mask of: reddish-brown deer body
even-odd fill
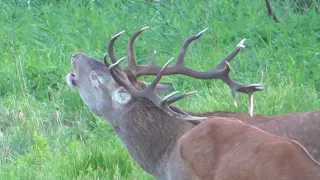
[[[183,159],[190,169],[193,179],[206,180],[274,180],[313,180],[320,179],[320,164],[314,160],[302,146],[296,142],[292,140],[273,135],[235,119],[227,118],[211,118],[200,124],[185,134],[179,141],[179,148]]]
[[[268,116],[256,115],[252,117],[246,114],[227,112],[215,112],[202,114],[202,116],[211,117],[222,117],[235,118],[240,120],[244,122],[257,127],[272,134],[280,136],[289,138],[297,141],[303,145],[314,158],[318,161],[320,161],[320,111],[315,111],[313,112],[306,112],[296,113],[274,116]]]
[[[131,155],[143,169],[154,177],[159,180],[187,180],[191,179],[189,170],[186,166],[181,158],[178,146],[178,140],[187,132],[194,128],[196,123],[191,123],[187,120],[205,119],[200,117],[201,115],[192,116],[185,112],[177,108],[173,108],[170,104],[188,95],[188,94],[178,96],[177,93],[173,93],[163,98],[159,97],[171,89],[171,84],[157,84],[163,75],[168,75],[181,74],[200,79],[221,79],[231,88],[234,99],[236,96],[236,92],[246,93],[249,97],[249,111],[251,115],[253,111],[252,94],[256,91],[262,90],[261,86],[256,84],[246,86],[233,81],[229,76],[230,68],[228,63],[244,48],[242,41],[231,54],[226,57],[215,69],[207,72],[198,72],[184,65],[184,56],[189,45],[192,41],[200,37],[204,31],[196,35],[189,38],[185,43],[178,58],[176,65],[167,67],[168,63],[163,68],[156,66],[154,62],[146,66],[141,66],[136,64],[133,50],[133,43],[135,39],[144,29],[142,29],[129,40],[128,51],[129,68],[123,69],[118,66],[121,60],[117,61],[113,52],[113,42],[122,34],[120,33],[113,37],[109,44],[109,55],[113,64],[109,64],[105,55],[104,64],[82,53],[75,54],[72,58],[73,72],[67,76],[67,81],[69,85],[77,90],[84,102],[93,113],[107,120],[125,145]],[[137,81],[137,77],[144,75],[158,75],[153,83],[149,84]],[[301,136],[295,133],[291,133],[292,128],[284,129],[281,133],[295,137]],[[313,141],[308,144],[312,147],[318,147],[318,143]],[[304,128],[305,124],[295,124],[298,129]]]

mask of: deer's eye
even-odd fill
[[[101,84],[100,80],[97,74],[93,73],[90,75],[90,78],[92,82],[95,86],[100,86]]]

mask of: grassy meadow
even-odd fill
[[[225,0],[164,0],[164,5],[145,0],[29,0],[0,0],[0,7],[0,78],[0,179],[46,179],[130,179],[148,180],[152,178],[141,170],[128,154],[124,146],[105,120],[100,119],[91,114],[76,92],[68,87],[65,81],[65,75],[71,71],[71,54],[81,51],[101,61],[111,36],[125,29],[125,33],[116,43],[115,48],[118,58],[126,55],[127,41],[138,29],[147,26],[151,27],[139,37],[135,44],[136,55],[139,63],[148,63],[155,49],[158,53],[157,64],[162,65],[172,57],[177,57],[185,39],[208,27],[208,31],[198,40],[190,45],[186,58],[186,63],[197,70],[206,71],[214,67],[235,48],[241,39],[247,38],[246,47],[231,64],[233,70],[231,74],[232,78],[243,83],[262,83],[265,90],[255,94],[255,113],[270,115],[316,110],[320,109],[319,91],[320,87],[320,27],[319,0],[310,0],[308,6],[299,7],[302,0],[270,0],[275,12],[281,22],[277,24],[267,16],[264,0],[243,0],[239,1]],[[247,113],[247,96],[239,94],[238,99],[238,109],[233,106],[231,93],[227,86],[218,80],[209,80],[203,81],[181,76],[170,76],[163,78],[163,82],[172,82],[177,90],[184,92],[197,90],[198,94],[191,98],[177,103],[183,109],[195,112],[218,111],[229,111]],[[150,82],[152,78],[146,77],[141,79]]]

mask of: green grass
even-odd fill
[[[0,179],[153,179],[143,172],[131,158],[106,121],[100,119],[91,114],[75,91],[67,87],[64,76],[71,71],[70,57],[74,52],[82,51],[97,59],[102,59],[111,36],[125,29],[125,34],[115,45],[117,56],[122,58],[126,53],[127,41],[134,32],[145,26],[151,27],[139,37],[135,45],[136,53],[139,63],[147,63],[150,59],[153,51],[158,50],[157,64],[162,65],[169,59],[177,56],[185,39],[207,27],[210,29],[198,40],[191,45],[186,56],[186,63],[194,68],[204,71],[216,66],[220,60],[233,50],[241,39],[247,38],[248,47],[231,63],[233,70],[231,75],[235,80],[245,83],[262,83],[266,90],[255,95],[255,112],[268,115],[315,110],[320,109],[319,91],[320,87],[320,41],[319,0],[313,0],[308,8],[304,8],[303,12],[295,10],[300,1],[271,1],[273,8],[281,23],[276,23],[266,15],[264,1],[242,0],[237,2],[225,0],[204,0],[192,1],[166,0],[164,5],[154,3],[144,0],[98,0],[94,1],[76,0],[57,1],[51,0],[31,0],[29,4],[24,0],[1,0],[0,5],[0,49],[1,53],[0,68],[0,129],[3,135],[0,139]],[[231,94],[227,86],[220,81],[202,81],[180,76],[164,77],[164,81],[175,83],[175,88],[184,91],[196,90],[200,92],[188,103],[182,101],[177,104],[184,109],[199,112],[224,110],[247,113],[247,96],[239,95],[239,108],[233,108]],[[148,81],[152,79],[148,77],[143,79]]]

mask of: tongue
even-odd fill
[[[72,85],[76,86],[74,85],[76,85],[76,81],[75,76],[71,75],[71,77],[70,77]]]
[[[66,77],[67,84],[71,87],[74,86],[76,86],[76,78],[75,74],[71,73],[73,74],[68,74]]]

